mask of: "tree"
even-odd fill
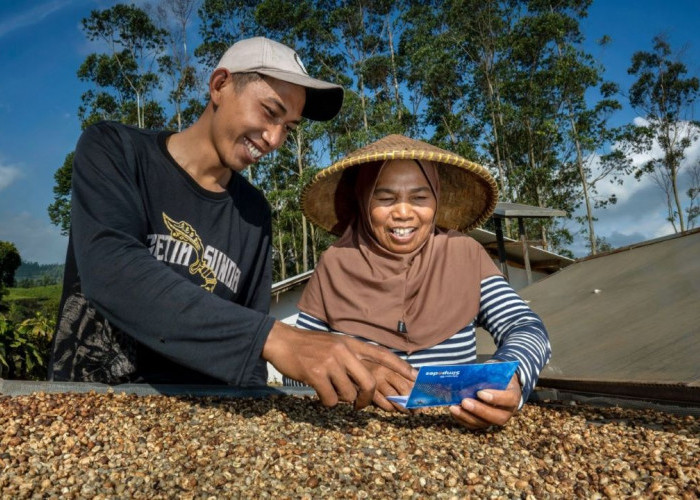
[[[200,0],[161,0],[155,7],[154,19],[156,23],[162,31],[168,47],[168,53],[158,57],[158,64],[162,71],[170,80],[170,90],[167,98],[174,108],[174,113],[168,125],[178,131],[192,124],[203,110],[203,106],[195,96],[205,80],[198,75],[188,47],[189,35],[188,29],[197,4]],[[196,109],[187,109],[191,107]]]
[[[566,110],[566,98],[574,99],[567,92],[567,75],[572,70],[571,59],[561,57],[561,53],[576,54],[575,60],[580,60],[581,54],[573,48],[582,41],[577,20],[585,14],[589,0],[570,0],[555,3],[532,0],[527,3],[527,10],[515,20],[504,45],[506,64],[499,65],[504,118],[503,139],[507,145],[508,158],[507,183],[514,199],[509,200],[541,207],[552,207],[572,213],[576,205],[578,180],[575,170],[569,169],[571,145],[567,137],[571,110]],[[554,220],[542,219],[528,223],[541,234],[540,245],[544,248],[560,249],[573,238],[566,228],[556,228]],[[536,232],[528,229],[529,234]]]
[[[626,147],[634,152],[648,154],[650,158],[634,172],[637,179],[650,174],[665,194],[668,211],[668,219],[671,223],[675,232],[684,231],[686,225],[678,182],[687,150],[700,136],[700,128],[697,122],[692,121],[693,104],[700,92],[700,82],[697,77],[685,77],[687,70],[685,65],[673,57],[670,45],[662,35],[653,38],[653,52],[638,52],[633,55],[631,65],[628,69],[628,73],[637,77],[629,92],[629,100],[632,107],[642,113],[646,123],[630,127],[626,142]],[[654,156],[653,151],[657,144],[662,154]]]
[[[689,199],[689,205],[687,211],[688,218],[687,219],[687,225],[689,229],[695,227],[696,221],[700,216],[700,159],[690,168],[690,173],[691,187],[687,190],[687,195]]]
[[[66,155],[63,165],[55,172],[54,176],[55,184],[53,188],[54,196],[54,202],[48,208],[49,217],[52,223],[61,228],[61,234],[65,236],[69,235],[71,202],[70,198],[74,152],[72,152]]]
[[[607,122],[612,113],[622,108],[619,102],[613,97],[618,91],[617,85],[610,82],[601,82],[602,68],[597,67],[589,56],[569,46],[564,49],[559,48],[559,56],[563,63],[562,80],[562,94],[565,114],[568,121],[568,135],[574,150],[574,157],[568,164],[578,175],[586,216],[579,219],[587,225],[588,243],[592,256],[597,253],[599,238],[595,235],[594,223],[596,219],[593,212],[594,208],[604,208],[609,204],[616,202],[616,197],[611,196],[606,199],[596,199],[597,184],[612,175],[613,181],[617,180],[617,174],[624,170],[615,160],[615,154],[605,155],[599,163],[599,168],[594,172],[591,166],[597,157],[597,152],[615,138],[616,131],[607,126]],[[593,107],[589,107],[585,98],[586,93],[598,85],[601,98]]]
[[[12,242],[0,241],[0,286],[9,287],[13,287],[15,272],[21,264],[21,257],[16,247]]]
[[[16,269],[21,265],[21,259],[19,253],[14,244],[10,242],[0,241],[0,313],[7,308],[2,303],[2,299],[7,292],[6,288],[13,287],[14,285],[14,278]]]
[[[97,86],[97,90],[90,90],[83,94],[79,113],[84,126],[105,119],[113,119],[132,124],[141,128],[149,127],[153,128],[162,127],[164,123],[163,110],[158,102],[149,97],[160,84],[156,63],[164,48],[164,31],[156,27],[146,12],[134,6],[119,4],[111,8],[100,11],[92,11],[90,17],[82,20],[83,30],[90,41],[104,42],[110,52],[106,54],[90,54],[79,68],[78,75],[81,80],[92,82]]]

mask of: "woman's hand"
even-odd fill
[[[518,409],[522,393],[520,384],[516,373],[511,379],[505,390],[496,390],[490,389],[482,390],[477,393],[478,399],[463,399],[460,405],[450,406],[450,412],[457,421],[469,429],[474,430],[482,429],[494,425],[503,426]]]
[[[393,403],[386,399],[387,396],[404,395],[408,395],[412,389],[417,372],[414,368],[414,378],[408,379],[395,371],[383,365],[367,360],[363,360],[363,364],[372,375],[376,381],[376,386],[373,399],[374,404],[387,411],[400,411],[408,414],[409,411]]]

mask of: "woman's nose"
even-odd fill
[[[394,205],[394,216],[398,218],[404,219],[410,217],[411,212],[411,208],[409,203],[404,202],[400,202]]]

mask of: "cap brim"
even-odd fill
[[[327,121],[335,117],[341,109],[344,97],[344,92],[341,86],[299,74],[275,69],[265,68],[265,69],[254,70],[261,74],[275,78],[284,81],[302,86],[306,89],[306,100],[304,108],[302,112],[302,116],[308,119],[316,121]]]

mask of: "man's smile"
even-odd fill
[[[260,158],[263,154],[248,138],[244,137],[243,141],[247,148],[253,160],[256,160]]]

